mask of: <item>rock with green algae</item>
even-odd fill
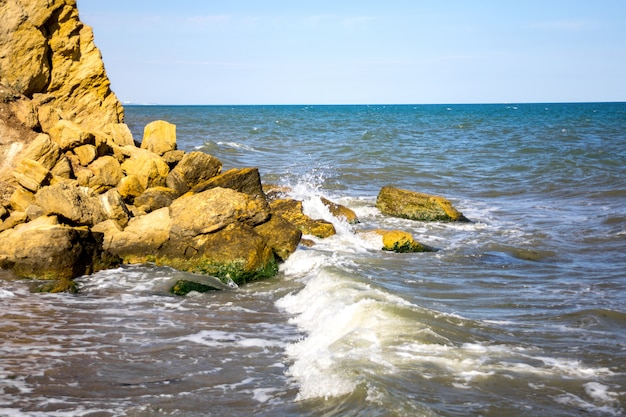
[[[172,294],[179,295],[185,295],[191,291],[204,292],[218,290],[233,289],[243,284],[273,277],[278,271],[278,264],[274,257],[268,263],[254,270],[246,270],[243,260],[226,263],[220,263],[204,259],[195,259],[191,260],[183,259],[162,259],[156,264],[164,264],[172,267],[180,271],[189,272],[186,277],[175,279],[169,290]]]
[[[445,197],[416,192],[397,188],[389,186],[385,186],[380,191],[377,197],[376,206],[382,213],[397,217],[422,221],[437,221],[452,222],[456,221],[465,222],[469,221],[462,213],[455,208]]]
[[[435,251],[435,249],[427,245],[421,243],[415,240],[411,233],[399,230],[388,230],[376,229],[362,233],[363,235],[369,239],[379,241],[382,250],[400,253],[431,252]]]
[[[166,289],[168,293],[176,295],[183,296],[193,291],[201,293],[213,291],[233,290],[238,288],[238,285],[233,281],[228,278],[220,279],[219,277],[179,272],[165,284]]]
[[[223,279],[229,278],[238,285],[274,276],[278,270],[277,261],[273,251],[264,239],[256,233],[253,228],[240,224],[231,224],[222,230],[188,239],[183,243],[174,244],[173,240],[164,245],[157,253],[154,259],[157,264],[169,266],[181,271],[216,276]]]
[[[34,290],[36,292],[45,293],[61,293],[61,292],[74,294],[79,292],[76,283],[71,279],[65,279],[55,280],[38,285],[36,287]]]

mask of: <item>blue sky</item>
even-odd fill
[[[490,1],[472,0],[422,1],[378,0],[261,1],[243,0],[216,1],[178,0],[77,0],[81,20],[94,28],[96,45],[100,48],[113,89],[122,101],[138,103],[180,104],[365,104],[496,103],[592,101],[626,101],[626,0],[546,0]]]

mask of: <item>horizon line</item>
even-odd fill
[[[142,106],[149,107],[166,106],[173,107],[178,106],[191,107],[195,106],[199,107],[218,106],[402,106],[447,105],[501,105],[556,104],[613,104],[626,103],[626,100],[611,100],[607,101],[597,100],[592,101],[541,101],[517,102],[513,101],[507,102],[477,102],[423,103],[330,103],[258,103],[254,104],[250,103],[230,104],[178,104],[158,103],[142,103],[129,101],[121,102],[123,106]]]

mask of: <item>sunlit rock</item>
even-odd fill
[[[469,221],[463,214],[453,207],[451,203],[444,197],[422,193],[386,186],[381,189],[377,197],[376,206],[382,213],[397,217],[422,221]]]

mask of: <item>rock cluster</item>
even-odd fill
[[[175,126],[163,121],[147,124],[140,148],[132,143],[132,138],[127,130],[118,128],[117,133],[88,132],[70,121],[62,120],[48,134],[40,133],[15,158],[14,189],[2,211],[0,230],[0,267],[11,268],[21,276],[66,280],[120,263],[153,262],[183,270],[231,278],[237,284],[276,273],[276,264],[290,255],[298,245],[303,229],[274,212],[262,188],[258,170],[253,168],[233,169],[222,173],[222,164],[216,157],[200,152],[183,152],[176,149]],[[298,210],[297,203],[290,203],[296,206],[290,213],[304,224],[317,224]]]

